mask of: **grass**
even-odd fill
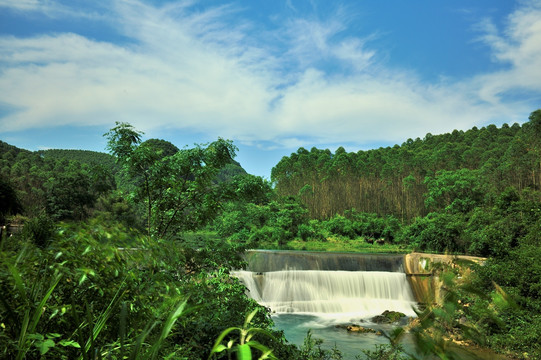
[[[186,232],[182,234],[182,241],[186,243],[197,245],[201,245],[206,243],[210,240],[216,240],[220,238],[215,231],[205,230]]]
[[[391,244],[384,244],[380,245],[375,243],[371,244],[365,242],[363,238],[359,237],[355,239],[351,239],[346,237],[337,236],[327,237],[326,241],[316,240],[309,240],[305,241],[299,238],[296,238],[287,242],[284,246],[280,247],[276,242],[259,244],[258,249],[273,250],[287,250],[310,251],[333,252],[373,253],[388,254],[405,254],[410,253],[414,250],[411,246]]]
[[[410,253],[412,249],[403,245],[385,244],[381,245],[377,244],[371,244],[367,243],[361,238],[351,239],[343,237],[331,237],[324,241],[304,241],[300,239],[295,239],[287,243],[288,247],[293,250],[319,251],[336,252],[347,252],[370,253]]]
[[[370,244],[364,241],[364,238],[360,237],[353,239],[341,236],[330,236],[325,241],[317,240],[309,240],[305,241],[299,238],[288,241],[286,245],[281,248],[276,242],[268,243],[263,243],[257,248],[269,250],[281,250],[285,249],[292,250],[319,251],[326,252],[345,252],[368,253],[388,253],[405,254],[410,253],[414,250],[411,246],[391,244]],[[203,241],[220,239],[216,232],[207,230],[185,233],[183,237],[185,241],[195,243]]]

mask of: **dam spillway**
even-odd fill
[[[233,272],[246,286],[251,297],[262,305],[270,308],[273,313],[278,314],[294,313],[315,315],[337,323],[370,318],[386,310],[399,311],[411,316],[415,316],[413,308],[416,302],[405,274],[402,255],[382,255],[343,253],[328,253],[285,251],[264,251],[255,250],[246,252],[247,270]]]
[[[404,255],[374,254],[343,253],[296,251],[260,250],[248,250],[244,255],[248,264],[247,270],[254,272],[267,272],[287,270],[305,270],[354,271],[372,271],[403,272]]]

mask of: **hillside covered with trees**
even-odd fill
[[[387,231],[387,239],[415,244],[422,249],[433,251],[453,251],[483,256],[492,255],[519,243],[522,238],[532,243],[539,230],[539,209],[541,182],[541,111],[534,111],[526,124],[504,125],[500,128],[490,125],[481,129],[474,128],[465,132],[456,130],[451,133],[436,136],[428,134],[422,139],[409,139],[401,145],[348,154],[342,147],[334,152],[313,148],[309,151],[303,148],[280,161],[272,170],[272,179],[280,196],[297,196],[308,211],[311,218],[320,220],[339,219],[345,224],[355,222],[355,217],[378,217],[401,226],[404,231]],[[343,229],[344,234],[356,232],[360,235],[371,235],[352,225],[352,229]],[[380,232],[374,236],[386,236]]]
[[[426,134],[423,139],[409,139],[401,145],[353,153],[348,153],[341,147],[333,153],[329,150],[299,148],[297,152],[283,158],[272,170],[272,179],[279,195],[290,196],[300,195],[312,217],[321,219],[328,218],[354,208],[358,211],[396,216],[403,221],[410,221],[416,217],[425,215],[432,210],[440,210],[448,206],[459,197],[466,203],[460,205],[460,211],[468,210],[479,203],[481,194],[488,192],[497,194],[512,186],[519,192],[529,189],[538,190],[541,185],[541,169],[539,165],[541,153],[541,111],[536,111],[530,115],[530,121],[521,126],[516,123],[511,126],[505,124],[499,129],[495,125],[463,131],[455,130],[451,133],[439,135]],[[462,189],[449,189],[455,183],[462,183]],[[442,194],[435,194],[433,188],[441,188]]]

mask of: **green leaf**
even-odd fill
[[[78,286],[79,284],[79,286],[87,279],[87,275],[85,274],[83,274],[79,280]]]
[[[246,329],[248,325],[252,320],[256,313],[257,313],[258,309],[255,309],[246,317],[244,325],[244,329]]]
[[[227,349],[228,349],[225,345],[221,344],[219,344],[214,350],[213,348],[213,352],[218,353],[219,353]]]
[[[24,299],[25,302],[28,301],[27,295],[24,284],[20,275],[20,274],[14,265],[8,264],[7,265],[11,275],[12,276],[15,283],[15,285],[19,293],[19,296]]]
[[[237,359],[240,360],[251,360],[252,358],[250,346],[251,345],[245,344],[241,345],[238,345],[237,348]]]
[[[43,341],[45,339],[43,335],[41,334],[28,334],[27,337],[28,340],[32,340]]]
[[[272,353],[272,349],[269,348],[256,341],[251,341],[245,344],[246,345],[247,345],[258,350],[263,354],[260,358],[265,358],[276,359],[276,358]]]
[[[210,359],[212,354],[218,352],[217,349],[221,347],[222,346],[221,343],[224,338],[232,331],[237,330],[242,331],[242,329],[238,327],[232,327],[225,329],[220,335],[215,342],[215,343],[210,353],[209,358]],[[222,350],[219,351],[223,351],[223,348]]]
[[[82,255],[82,256],[86,254],[91,250],[91,246],[89,246],[91,245],[87,246],[81,255]]]
[[[255,334],[259,333],[264,335],[276,341],[278,340],[268,331],[264,329],[258,328],[251,328],[246,332],[249,334],[246,338],[247,343]]]
[[[63,347],[68,347],[81,348],[80,344],[78,342],[71,340],[62,340],[58,342],[58,345],[65,346]]]
[[[42,355],[46,354],[49,350],[51,348],[55,346],[54,340],[48,339],[42,342],[36,343],[36,347],[39,349],[41,355]]]
[[[158,354],[160,348],[168,335],[171,331],[173,326],[177,320],[182,314],[187,304],[187,300],[183,300],[177,307],[169,316],[166,321],[163,327],[161,332],[160,337],[157,342],[154,343],[151,350],[151,359],[155,359]]]

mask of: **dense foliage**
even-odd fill
[[[274,333],[274,340],[260,339],[279,353],[294,351],[285,346],[281,334],[272,331],[270,318],[266,310],[245,296],[245,289],[238,281],[228,275],[228,269],[242,266],[239,250],[221,243],[199,243],[197,252],[190,246],[175,242],[158,242],[126,230],[122,225],[104,226],[97,220],[85,223],[60,225],[50,232],[46,244],[35,244],[37,239],[29,232],[2,242],[0,277],[2,296],[0,307],[1,328],[0,335],[0,358],[37,358],[46,353],[48,358],[73,359],[79,357],[93,359],[99,354],[105,358],[120,358],[124,355],[135,354],[137,359],[156,351],[159,359],[171,354],[176,358],[195,359],[206,358],[214,341],[224,329],[241,324],[246,314],[255,309],[254,325]],[[167,334],[167,340],[161,339],[164,327],[180,304],[184,304],[183,311]],[[160,347],[157,351],[152,345],[160,342]],[[119,243],[131,248],[118,248]]]
[[[141,134],[130,125],[125,123],[117,123],[116,127],[110,130],[106,135],[108,139],[108,149],[116,156],[130,178],[139,183],[133,192],[133,198],[137,201],[143,203],[146,210],[147,227],[148,235],[163,239],[177,236],[184,231],[198,229],[216,215],[220,207],[220,192],[214,182],[221,168],[231,163],[236,149],[230,141],[219,139],[205,147],[201,146],[182,150],[156,147],[154,142],[141,142]]]
[[[98,160],[101,166],[90,160],[96,154],[76,151],[59,151],[35,153],[15,148],[3,143],[2,161],[2,222],[24,221],[24,230],[9,237],[3,230],[0,245],[0,350],[1,358],[28,359],[45,357],[70,359],[127,358],[156,358],[203,359],[209,356],[213,343],[226,328],[241,324],[247,314],[252,313],[251,324],[268,332],[271,336],[256,340],[282,358],[296,358],[297,349],[286,344],[282,334],[273,330],[269,312],[245,295],[245,287],[229,275],[230,268],[242,268],[242,248],[217,239],[187,238],[183,232],[206,225],[221,208],[222,199],[240,196],[256,196],[219,184],[239,172],[233,160],[234,146],[228,141],[220,139],[212,144],[180,150],[164,140],[141,141],[140,134],[128,124],[119,124],[107,134],[110,147],[119,164]],[[225,173],[219,173],[223,167],[229,168]],[[148,233],[141,234],[146,224]]]
[[[328,218],[354,208],[361,212],[376,213],[380,215],[393,215],[405,222],[450,205],[456,211],[467,210],[482,201],[487,191],[497,194],[512,185],[518,192],[532,188],[538,190],[541,183],[540,150],[539,139],[541,135],[541,110],[530,115],[530,121],[521,126],[515,123],[511,126],[504,124],[500,129],[493,125],[440,135],[427,134],[423,139],[409,139],[401,145],[348,154],[341,146],[333,153],[329,150],[299,148],[297,152],[283,158],[272,170],[272,179],[276,184],[277,193],[284,196],[300,196],[313,218]],[[425,196],[429,191],[431,198]]]
[[[537,340],[541,334],[541,270],[537,264],[541,249],[541,110],[536,110],[523,125],[490,126],[407,141],[401,145],[356,153],[302,148],[280,161],[272,171],[272,183],[247,173],[233,159],[236,149],[228,139],[181,149],[162,139],[143,140],[143,134],[127,123],[119,123],[106,134],[111,155],[78,150],[54,150],[31,152],[0,142],[0,225],[25,223],[23,230],[8,239],[2,231],[1,256],[0,348],[6,358],[39,358],[43,353],[56,358],[143,357],[207,358],[214,346],[215,356],[245,352],[244,344],[229,341],[232,327],[239,330],[258,329],[271,335],[259,338],[252,352],[260,354],[271,348],[278,358],[324,359],[341,357],[339,349],[322,351],[319,340],[308,337],[302,350],[286,345],[280,333],[274,333],[268,312],[246,297],[243,286],[227,275],[230,268],[242,266],[239,255],[245,247],[331,250],[337,244],[348,250],[448,252],[484,256],[489,259],[460,286],[446,283],[447,299],[442,308],[429,308],[425,315],[430,321],[417,328],[420,346],[441,357],[449,351],[438,342],[448,334],[461,333],[471,341],[524,358],[541,358],[541,349]],[[403,358],[400,348],[395,345],[365,352],[368,357]],[[187,236],[187,232],[203,229],[214,236]],[[436,333],[441,335],[436,342],[429,337]],[[247,315],[250,322],[240,327]]]
[[[10,214],[21,213],[30,217],[37,216],[46,210],[48,215],[57,220],[80,220],[86,218],[95,207],[97,199],[106,195],[116,188],[115,174],[117,170],[110,155],[96,152],[72,150],[53,150],[33,152],[17,148],[0,141],[0,184],[6,183],[15,190],[17,202],[20,206],[11,205]],[[9,204],[13,204],[14,199],[11,195]],[[3,197],[10,193],[2,191]]]

